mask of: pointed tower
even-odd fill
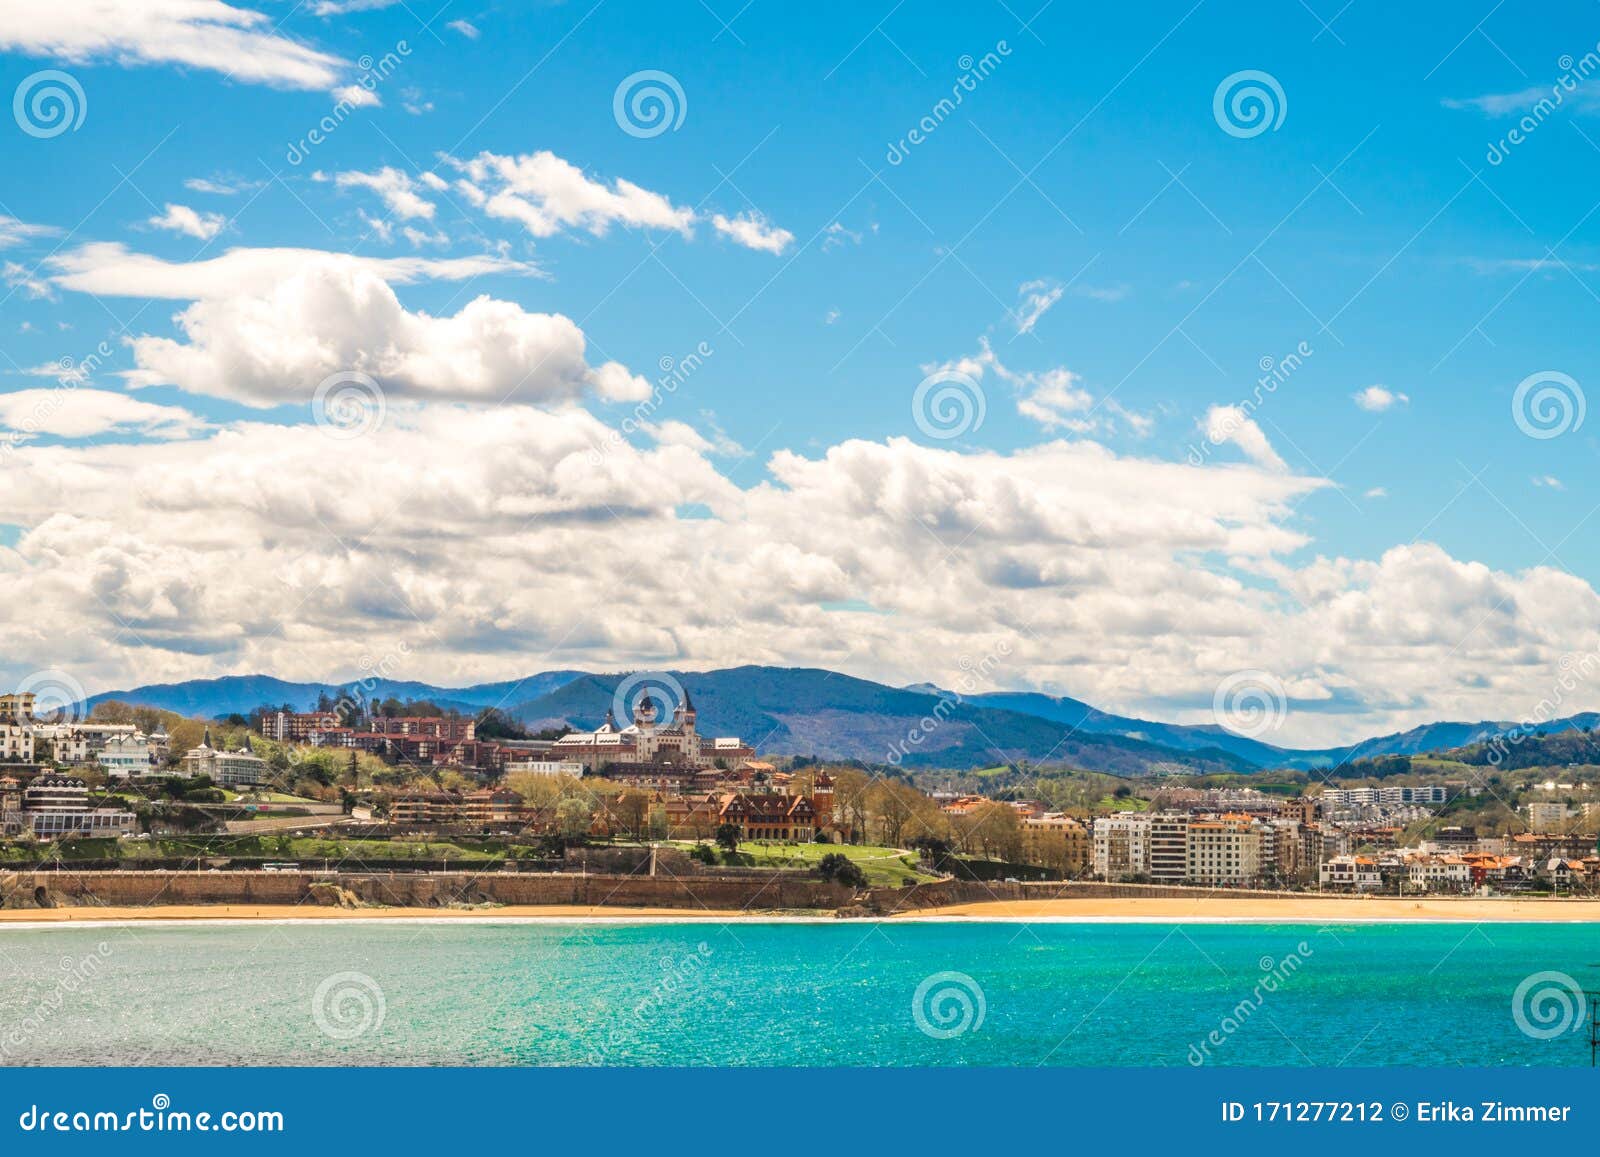
[[[202,747],[211,748],[212,744],[211,739],[211,735],[208,724],[203,731]]]
[[[635,708],[634,723],[642,727],[654,726],[659,714],[659,708],[654,700],[647,691]]]

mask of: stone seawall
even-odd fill
[[[851,890],[806,875],[773,873],[764,879],[688,878],[607,875],[484,873],[333,873],[236,871],[180,872],[48,872],[0,873],[0,908],[238,904],[273,905],[358,903],[427,908],[461,904],[613,906],[703,909],[709,912],[733,910],[833,910],[850,902]]]

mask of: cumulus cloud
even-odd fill
[[[713,216],[712,223],[717,231],[744,247],[777,255],[782,254],[794,240],[794,236],[790,231],[771,225],[760,212],[748,211],[731,218],[719,213]]]
[[[329,89],[336,83],[347,62],[277,33],[274,19],[265,13],[210,0],[52,0],[48,3],[10,5],[0,23],[0,49],[76,63],[110,60],[123,64],[174,64],[222,73],[233,80],[294,89]]]
[[[446,27],[452,29],[468,39],[475,40],[479,38],[481,34],[477,27],[465,19],[458,19],[447,22]]]
[[[365,271],[392,284],[408,284],[428,280],[462,280],[495,273],[532,274],[538,271],[530,264],[492,255],[437,259],[417,257],[371,258],[312,249],[286,248],[236,248],[204,261],[174,262],[131,251],[121,243],[93,243],[46,259],[52,283],[62,288],[99,295],[193,300],[265,292],[309,265]]]
[[[351,108],[381,107],[383,101],[374,89],[360,84],[350,84],[337,87],[331,91],[335,101]]]
[[[1369,412],[1385,412],[1398,405],[1409,404],[1409,395],[1393,391],[1382,385],[1371,385],[1354,394],[1353,398],[1358,407]]]
[[[655,415],[651,444],[638,448],[582,409],[429,404],[395,410],[369,435],[332,445],[313,428],[244,423],[178,444],[17,447],[0,476],[0,520],[24,529],[0,560],[11,597],[0,611],[10,664],[66,666],[93,688],[210,674],[268,671],[290,678],[350,677],[362,657],[409,645],[407,676],[445,682],[508,677],[541,667],[722,666],[755,661],[825,666],[897,683],[947,679],[976,648],[1008,648],[996,685],[1047,688],[1117,710],[1204,722],[1218,681],[1241,669],[1269,669],[1294,690],[1293,712],[1277,740],[1316,745],[1440,718],[1515,718],[1546,694],[1565,654],[1600,642],[1600,600],[1587,582],[1551,569],[1501,572],[1424,543],[1394,548],[1375,559],[1301,558],[1312,541],[1295,524],[1301,500],[1327,483],[1249,464],[1217,468],[1120,455],[1090,441],[1054,441],[1004,454],[855,439],[809,455],[784,449],[768,458],[766,479],[739,488],[708,464],[706,441],[682,415]],[[828,607],[865,598],[884,614],[852,617],[848,632]]]
[[[391,213],[402,218],[432,220],[436,211],[436,205],[419,194],[417,183],[401,170],[386,166],[375,172],[346,171],[335,174],[334,181],[338,188],[366,188],[376,193]]]
[[[210,212],[199,212],[190,207],[169,202],[165,205],[164,212],[148,219],[147,224],[152,227],[184,234],[202,240],[209,240],[217,235],[225,225],[226,219],[222,214]]]
[[[688,235],[695,220],[693,210],[673,205],[668,198],[619,177],[609,185],[590,178],[581,169],[547,150],[518,156],[482,152],[468,160],[443,159],[460,173],[471,192],[467,198],[491,216],[518,222],[536,237],[547,237],[567,228],[581,228],[595,235],[604,235],[614,223],[633,228],[662,228]]]
[[[1260,426],[1237,405],[1216,405],[1208,409],[1203,425],[1206,438],[1214,445],[1234,444],[1248,458],[1259,465],[1275,471],[1285,471],[1288,465],[1273,448]]]
[[[20,390],[0,394],[0,441],[13,441],[16,435],[45,435],[66,438],[81,438],[113,433],[129,433],[164,439],[185,437],[205,426],[196,416],[179,407],[155,404],[106,390],[58,387]],[[59,372],[53,366],[44,369]]]
[[[508,396],[540,401],[573,400],[591,391],[611,401],[647,398],[650,385],[614,362],[591,368],[585,359],[585,337],[577,325],[563,315],[530,313],[511,302],[479,296],[449,317],[405,310],[391,287],[371,270],[330,259],[311,263],[266,291],[200,299],[175,316],[182,339],[145,335],[131,340],[136,368],[127,375],[132,386],[172,385],[191,393],[217,395],[260,408],[306,401],[320,381],[337,372],[368,373],[394,398],[445,398],[494,403]]]

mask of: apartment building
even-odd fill
[[[1150,833],[1149,837],[1150,863],[1149,874],[1152,881],[1159,883],[1183,883],[1188,877],[1188,831],[1192,821],[1190,815],[1179,813],[1158,813],[1150,817]]]
[[[1095,876],[1109,882],[1150,875],[1150,821],[1147,815],[1134,813],[1097,817],[1093,822],[1092,849],[1092,869]]]
[[[1184,878],[1194,883],[1240,885],[1257,883],[1262,873],[1265,828],[1247,816],[1225,816],[1215,819],[1191,820],[1187,826],[1186,839],[1187,866]]]

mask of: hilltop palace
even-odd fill
[[[687,770],[704,770],[720,765],[728,768],[755,755],[753,750],[737,737],[704,737],[697,732],[697,712],[687,691],[668,724],[658,723],[659,709],[654,699],[646,693],[635,707],[633,722],[619,729],[614,713],[609,710],[603,723],[596,731],[571,733],[555,741],[551,749],[550,758],[580,763],[594,773],[620,764],[630,768],[671,767]]]

